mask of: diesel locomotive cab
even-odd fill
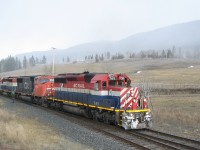
[[[118,124],[122,126],[125,129],[140,129],[144,128],[151,127],[152,124],[151,117],[150,109],[148,109],[148,98],[140,95],[138,87],[132,88],[131,85],[131,81],[126,75],[122,74],[112,74],[108,76],[109,88],[108,86],[109,91],[110,91],[119,89],[120,93],[119,98],[120,96],[120,116],[119,114],[115,115],[119,117],[119,118],[115,120],[118,120]]]
[[[52,76],[37,76],[36,78],[35,76],[34,83],[34,96],[41,97],[50,97],[51,95],[51,98],[54,94],[54,77]]]

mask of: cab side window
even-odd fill
[[[119,86],[124,86],[124,81],[123,80],[119,80],[118,83]]]
[[[109,82],[109,86],[115,86],[116,84],[116,80],[110,80]]]
[[[102,89],[104,89],[105,91],[106,87],[106,81],[102,81]]]
[[[44,78],[40,79],[39,83],[40,81],[40,85],[41,84],[48,82],[49,82],[49,79],[47,78]]]
[[[127,80],[127,87],[130,87],[131,85],[131,80]]]
[[[38,78],[35,78],[34,82],[37,86],[38,82]]]
[[[98,91],[99,90],[98,85],[99,87],[99,83],[98,80],[95,84],[94,82],[94,90]]]

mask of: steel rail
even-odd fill
[[[161,135],[175,138],[181,140],[182,140],[193,143],[194,144],[200,145],[200,141],[198,141],[186,138],[174,135],[170,134],[155,130],[151,129],[145,129],[145,131],[150,132],[151,132]]]
[[[134,135],[137,136],[145,138],[149,140],[150,141],[156,142],[154,141],[156,141],[162,144],[167,146],[166,149],[169,145],[169,149],[171,146],[171,148],[178,149],[184,149],[182,148],[186,149],[195,150],[199,150],[198,148],[191,146],[190,146],[183,144],[173,141],[172,141],[165,139],[157,137],[147,134],[146,134],[139,132],[129,132],[129,133]]]

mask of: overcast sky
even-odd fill
[[[196,20],[200,20],[200,0],[0,0],[0,58],[6,57],[9,55],[33,51],[48,50],[54,47],[62,49],[82,43],[101,40],[118,40],[139,32],[143,32],[170,25],[180,23]]]

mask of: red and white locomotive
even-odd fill
[[[69,105],[66,107],[71,110],[77,112],[77,106],[82,114],[84,109],[85,115],[88,117],[103,121],[107,123],[113,123],[117,125],[121,126],[126,129],[137,129],[149,127],[151,124],[151,116],[150,109],[148,109],[148,99],[140,95],[137,87],[131,87],[131,81],[129,77],[125,74],[118,74],[98,73],[94,73],[84,72],[86,73],[74,74],[61,74],[55,77],[54,81],[55,83],[55,94],[52,100],[61,102],[65,105]]]

